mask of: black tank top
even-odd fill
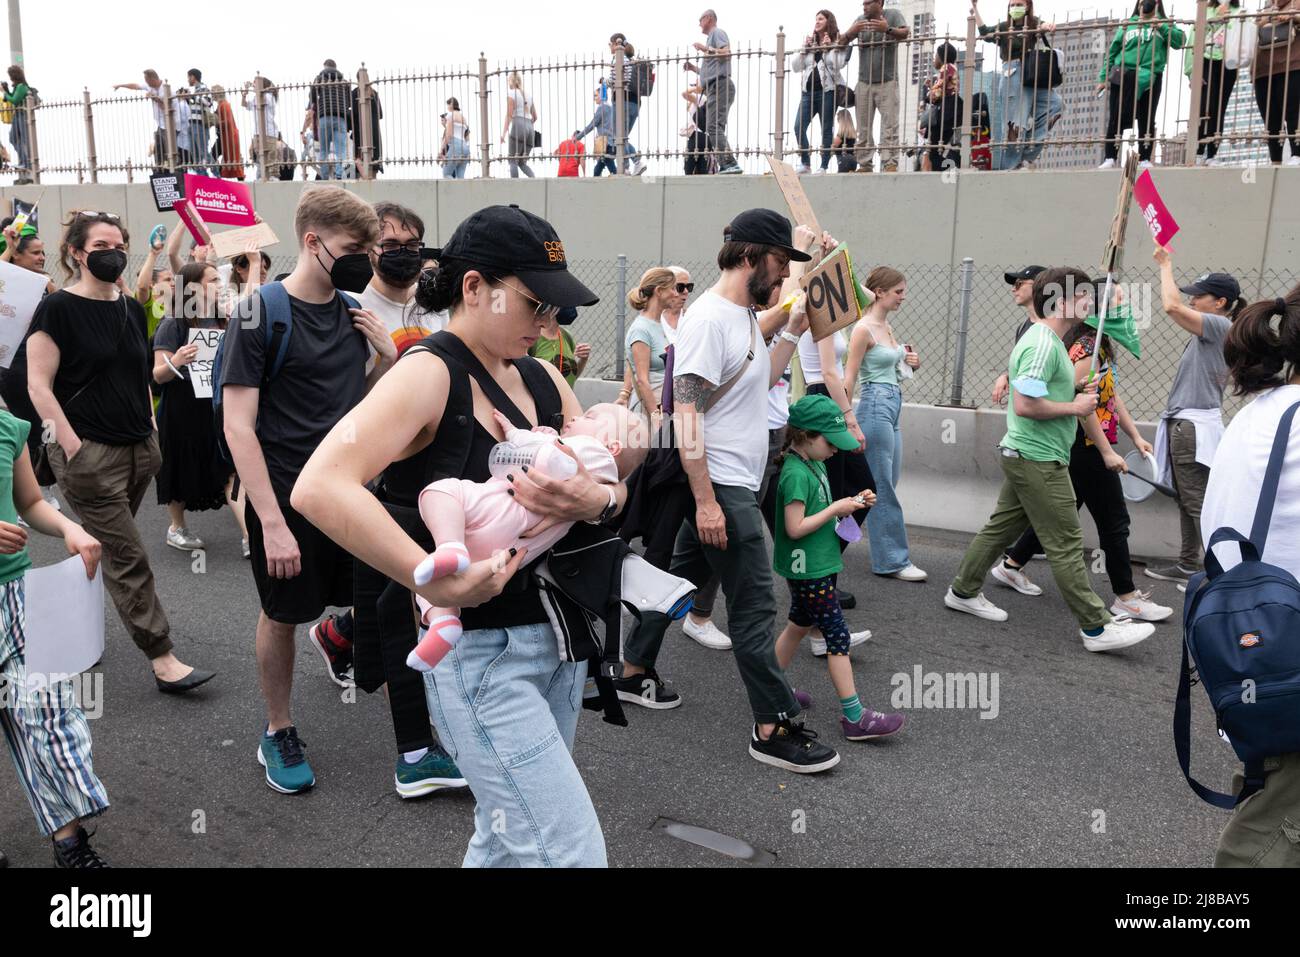
[[[472,392],[468,385],[468,370],[463,378],[453,371],[453,393],[458,379],[465,384],[463,393],[449,397],[447,412],[434,439],[425,448],[405,459],[391,464],[382,478],[383,500],[395,505],[416,509],[420,492],[431,482],[447,476],[438,474],[439,443],[466,429],[472,429],[468,454],[461,479],[483,483],[492,477],[487,466],[491,449],[499,442],[473,416]],[[549,621],[527,569],[520,569],[500,595],[477,607],[462,609],[462,627],[466,630],[510,627]],[[553,425],[563,417],[561,396],[553,380],[539,361],[529,356],[513,361],[535,405],[538,424]],[[415,351],[426,352],[433,336],[403,353],[403,358]],[[543,557],[529,555],[529,565]],[[451,365],[446,355],[439,351],[438,355]]]

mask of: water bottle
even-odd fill
[[[549,477],[562,480],[572,477],[578,471],[576,462],[550,443],[519,445],[509,442],[502,442],[494,446],[489,456],[489,472],[495,478],[503,478],[508,474],[518,474],[524,466],[541,472]]]

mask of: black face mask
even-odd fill
[[[1157,0],[1143,0],[1141,7],[1141,12],[1148,15],[1154,13],[1157,8]]]
[[[421,253],[403,249],[381,253],[378,263],[378,271],[384,279],[398,286],[409,286],[419,274],[423,264]]]
[[[336,257],[323,242],[321,244],[334,260],[333,265],[328,270],[332,284],[335,289],[352,293],[360,293],[365,290],[373,276],[373,271],[368,254],[360,253]],[[318,264],[325,268],[317,254]]]
[[[114,283],[120,278],[127,265],[127,256],[125,252],[119,250],[111,249],[109,250],[99,250],[89,253],[86,260],[87,270],[98,280],[108,283]]]

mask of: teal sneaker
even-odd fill
[[[289,726],[270,736],[264,733],[260,736],[258,761],[266,770],[266,782],[269,787],[278,792],[286,794],[296,794],[311,788],[315,782],[314,774],[303,753],[306,744],[300,740],[294,726]]]
[[[440,745],[435,744],[418,762],[410,764],[400,754],[396,761],[395,784],[399,796],[404,799],[420,797],[444,788],[463,788],[468,786],[454,761]]]

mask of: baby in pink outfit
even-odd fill
[[[431,483],[420,494],[419,509],[437,547],[414,571],[417,585],[465,571],[472,562],[495,557],[503,566],[514,549],[527,547],[531,555],[540,556],[564,537],[573,523],[559,523],[533,538],[523,540],[522,535],[544,518],[527,510],[508,492],[512,483],[496,476],[483,483],[448,478]],[[537,451],[532,467],[554,478],[566,478],[577,472],[572,460],[554,445],[563,435],[563,442],[599,484],[615,484],[628,477],[644,461],[648,445],[646,427],[640,416],[616,404],[599,404],[566,424],[559,435],[552,428],[516,429],[499,411],[493,414],[505,433],[507,443],[521,459]],[[436,607],[417,595],[422,624],[420,642],[407,658],[409,667],[430,672],[462,636],[459,609]]]

